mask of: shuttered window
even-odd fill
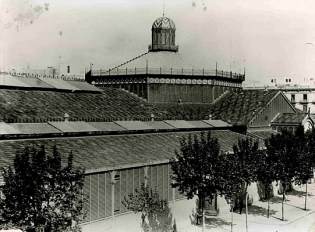
[[[106,217],[110,217],[112,216],[111,211],[112,204],[111,193],[111,188],[112,186],[111,181],[111,177],[110,173],[106,173],[105,175],[106,177],[106,181],[105,185],[106,199],[105,198],[106,205]]]
[[[105,218],[106,214],[105,210],[106,206],[106,192],[105,177],[105,173],[101,173],[103,174],[99,174],[99,219],[104,218]]]
[[[93,174],[95,175],[91,175],[91,221],[99,219],[98,218],[98,186],[98,174]]]
[[[116,215],[120,213],[120,206],[121,202],[120,199],[121,188],[120,171],[117,171],[115,177],[116,183],[114,185],[114,214]]]

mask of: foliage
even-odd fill
[[[84,200],[82,192],[84,177],[84,170],[73,167],[73,153],[69,154],[67,165],[62,168],[61,161],[61,155],[57,150],[56,146],[53,147],[53,151],[51,155],[46,154],[44,146],[41,146],[40,150],[26,147],[23,152],[16,153],[13,166],[3,170],[3,176],[5,184],[0,188],[4,196],[0,201],[0,207],[4,223],[11,224],[18,228],[30,231],[80,231],[78,224],[83,218],[82,210]]]
[[[299,159],[298,160],[299,162],[297,166],[298,170],[297,169],[296,180],[301,184],[306,184],[310,177],[313,173],[313,169],[315,165],[315,130],[308,130],[305,134],[303,127],[299,127],[296,132],[296,139],[298,139],[299,140],[298,145],[299,154],[298,152]]]
[[[221,185],[219,189],[220,196],[224,196],[228,203],[230,203],[234,202],[242,190],[242,187],[243,179],[241,178],[239,165],[238,162],[238,157],[236,156],[232,153],[224,153],[226,154],[221,154],[220,159],[218,166],[219,168],[220,166],[221,173],[218,173],[219,178],[220,176],[220,181]]]
[[[144,231],[160,232],[165,232],[172,231],[172,216],[171,211],[166,200],[160,200],[158,193],[156,189],[154,191],[147,186],[142,182],[140,189],[135,189],[135,192],[128,195],[128,197],[125,197],[123,203],[127,209],[132,211],[136,213],[141,212],[142,225],[141,225]],[[148,222],[145,220],[148,219]]]
[[[240,193],[237,198],[240,204],[240,213],[242,213],[243,201],[245,199],[247,192],[248,186],[252,183],[256,181],[257,181],[257,170],[259,166],[259,153],[260,153],[258,140],[253,140],[249,138],[245,138],[247,139],[239,139],[238,144],[234,144],[233,148],[234,154],[237,160],[238,161],[234,164],[238,166],[239,170],[238,172],[242,181],[242,185]]]
[[[211,132],[209,131],[206,136],[202,131],[199,138],[195,134],[193,138],[190,134],[187,139],[184,136],[180,141],[180,151],[175,151],[176,159],[171,159],[170,161],[173,172],[172,179],[176,182],[171,186],[177,187],[180,192],[186,195],[187,199],[191,199],[196,195],[198,196],[200,204],[198,209],[203,210],[204,206],[202,203],[206,197],[209,197],[210,201],[212,201],[220,186],[220,177],[219,173],[222,171],[218,165],[219,161],[220,147],[217,138],[211,137]]]

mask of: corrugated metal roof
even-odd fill
[[[221,120],[204,120],[202,121],[214,127],[230,127],[233,126]]]
[[[95,128],[91,126],[87,123],[85,122],[79,121],[77,122],[47,122],[50,124],[55,127],[59,130],[66,133],[77,132],[87,132],[100,131]]]
[[[62,132],[51,125],[46,123],[13,123],[9,125],[25,134],[48,134],[52,133],[54,134],[58,133],[58,134],[62,133]]]
[[[113,122],[85,122],[88,124],[100,131],[126,131],[127,129],[120,126]]]
[[[88,82],[76,81],[64,81],[78,89],[82,90],[91,91],[101,92],[102,90],[94,86],[87,83]]]
[[[182,120],[165,120],[166,123],[176,128],[181,129],[179,128],[183,129],[196,128],[195,126],[186,121]]]
[[[115,121],[116,124],[123,127],[124,128],[126,128],[128,130],[153,130],[154,128],[148,125],[141,121]]]
[[[17,129],[6,123],[0,123],[0,133],[1,135],[10,134],[22,134],[22,132]]]
[[[71,85],[65,81],[61,79],[45,78],[40,77],[39,79],[48,84],[49,85],[50,85],[58,89],[77,90],[79,89],[72,85]]]
[[[175,129],[174,127],[170,125],[163,121],[145,121],[144,123],[151,127],[155,129],[164,130],[170,130]]]
[[[0,75],[0,85],[11,86],[26,87],[30,87],[30,86],[24,83],[15,77],[11,75]]]

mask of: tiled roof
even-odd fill
[[[211,112],[212,116],[216,119],[220,119],[230,124],[235,125],[247,125],[254,116],[258,114],[267,104],[270,101],[280,92],[276,90],[270,90],[266,91],[262,90],[236,90],[234,91],[230,91],[223,96],[223,97],[213,104],[211,108]]]
[[[304,113],[298,112],[300,113],[282,113],[277,116],[271,123],[284,124],[301,124],[304,119],[308,116],[308,113]]]
[[[97,118],[103,121],[126,120],[149,120],[152,112],[157,120],[163,116],[159,110],[148,103],[119,89],[106,88],[101,94],[79,93],[69,93],[50,91],[38,91],[10,90],[0,89],[0,115],[5,115],[5,119],[9,122],[46,122],[49,120],[62,120],[65,113],[69,115],[69,120],[75,120],[96,121]]]
[[[88,171],[110,169],[116,167],[128,167],[138,165],[142,165],[146,163],[163,162],[167,161],[174,156],[175,149],[179,150],[179,139],[191,133],[199,135],[201,132],[172,132],[170,133],[147,134],[135,135],[124,135],[87,137],[50,139],[24,140],[10,141],[6,140],[0,141],[0,168],[12,164],[14,156],[17,150],[21,150],[26,146],[30,147],[44,145],[47,151],[51,152],[53,144],[56,144],[58,149],[63,156],[64,163],[71,150],[73,151],[75,164],[83,166]],[[237,143],[239,138],[245,138],[245,135],[236,133],[231,131],[217,130],[211,132],[213,137],[218,138],[222,151],[232,151],[233,145]]]
[[[271,137],[272,134],[276,134],[279,133],[273,130],[249,130],[247,133],[247,135],[253,137],[253,138],[266,139],[270,137]]]

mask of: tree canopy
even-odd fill
[[[17,228],[29,231],[43,231],[47,232],[56,231],[80,231],[78,224],[83,218],[83,205],[84,199],[82,191],[84,176],[84,170],[73,166],[73,154],[69,153],[67,164],[63,167],[61,161],[61,154],[57,151],[57,147],[54,145],[52,154],[47,154],[44,145],[38,150],[32,148],[26,147],[23,152],[17,152],[12,166],[2,170],[4,184],[1,188],[3,197],[0,201],[0,207],[1,215],[3,220],[2,224],[10,224]]]

